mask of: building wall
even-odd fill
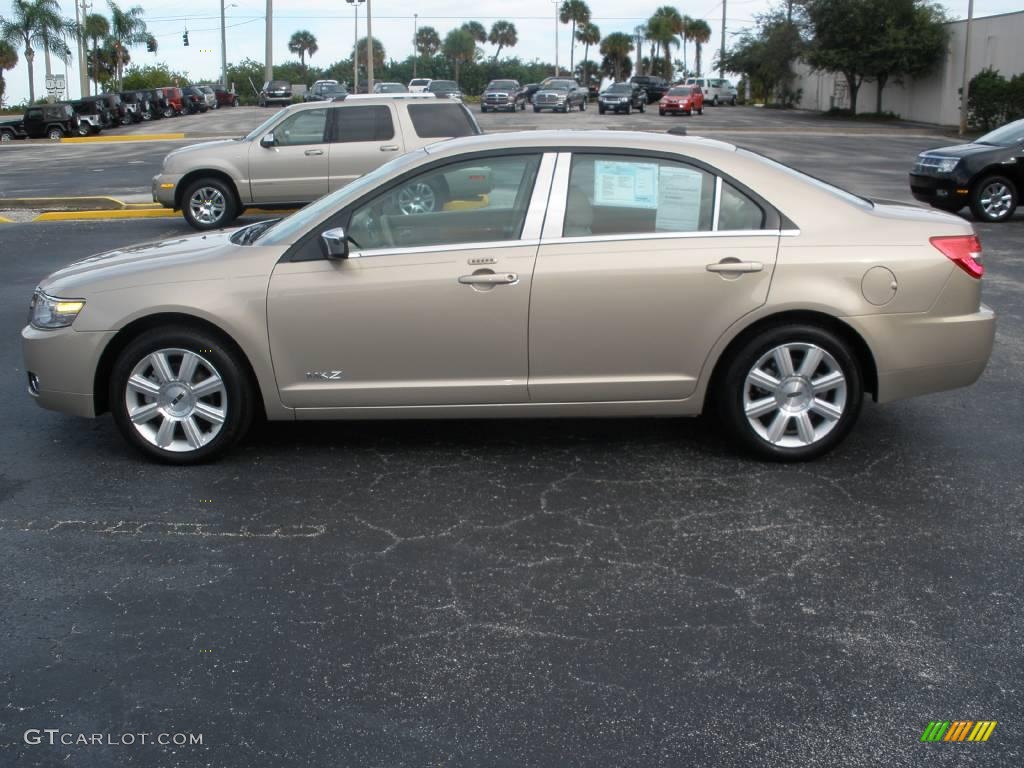
[[[895,113],[906,120],[945,125],[959,125],[959,92],[962,76],[966,21],[950,22],[950,46],[945,60],[929,77],[918,79],[907,78],[904,82],[890,80],[883,90],[882,111]],[[991,67],[1007,77],[1024,72],[1024,11],[974,19],[972,23],[969,79],[980,70]],[[804,89],[798,107],[811,110],[827,110],[832,107],[849,108],[845,77],[831,73],[813,72],[804,62],[798,62],[794,68],[797,74],[793,89]],[[876,111],[876,83],[865,81],[858,90],[857,113]]]

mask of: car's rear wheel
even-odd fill
[[[716,399],[722,420],[739,444],[761,458],[782,461],[806,461],[825,454],[843,440],[858,419],[863,393],[862,373],[854,354],[843,340],[826,329],[810,325],[790,325],[766,329],[747,340],[728,361],[718,391],[709,394]]]
[[[970,205],[973,215],[980,220],[988,222],[1001,222],[1011,218],[1018,204],[1018,194],[1015,184],[1008,177],[993,175],[982,179],[973,186],[970,197]]]
[[[7,143],[13,141],[14,137],[12,133],[3,130],[0,134],[0,142]]]
[[[234,220],[239,213],[233,190],[222,180],[214,178],[204,178],[191,183],[185,190],[182,200],[183,214],[188,223],[197,230],[205,231],[225,226]]]
[[[719,105],[719,101],[717,95],[712,98],[711,105],[713,106],[717,106]]]
[[[78,136],[83,137],[87,136],[92,133],[92,129],[91,125],[84,123],[80,123],[77,129]]]
[[[216,336],[204,331],[181,326],[148,331],[128,344],[115,363],[109,385],[109,400],[115,422],[127,441],[148,456],[172,464],[191,464],[211,459],[225,452],[245,434],[252,420],[255,398],[244,364],[237,353]]]
[[[535,106],[534,105],[533,110],[535,113],[539,113],[541,110],[539,107]]]
[[[646,110],[646,103],[642,100],[639,107],[639,111],[644,114]]]
[[[64,131],[58,127],[52,127],[48,129],[47,134],[49,140],[54,141],[60,141],[64,136]]]

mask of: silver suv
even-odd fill
[[[382,96],[353,98],[344,102],[324,102],[293,105],[270,118],[243,138],[206,142],[179,149],[168,154],[152,184],[153,199],[165,207],[183,211],[185,219],[196,229],[206,230],[227,226],[248,207],[281,208],[303,205],[341,187],[403,153],[443,139],[480,134],[481,130],[469,110],[460,102],[422,98],[399,98]]]

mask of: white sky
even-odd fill
[[[443,38],[446,32],[469,19],[479,20],[488,30],[495,19],[511,19],[518,29],[519,45],[507,52],[528,61],[536,58],[551,62],[554,58],[555,1],[549,0],[478,0],[472,4],[473,14],[465,13],[461,4],[442,0],[372,0],[374,36],[383,42],[389,58],[403,59],[412,51],[413,13],[419,13],[419,24],[434,26]],[[160,47],[156,54],[147,53],[143,45],[132,52],[135,64],[162,62],[197,79],[218,80],[220,69],[220,34],[219,3],[209,0],[142,0],[146,20]],[[276,64],[294,58],[287,52],[287,40],[297,29],[308,29],[316,35],[320,47],[312,62],[322,67],[351,54],[353,35],[353,7],[342,0],[306,0],[302,4],[277,0],[274,9],[274,55]],[[265,0],[233,0],[234,6],[226,9],[228,62],[249,58],[263,61]],[[604,36],[613,31],[630,32],[666,0],[655,0],[634,6],[611,0],[588,0],[593,18]],[[704,70],[716,58],[722,21],[722,3],[718,0],[695,0],[695,4],[674,3],[682,13],[709,21],[713,36],[703,52]],[[771,0],[727,0],[726,28],[728,36],[752,24],[754,15],[771,8]],[[20,62],[15,69],[4,73],[7,84],[6,103],[17,103],[28,97],[27,66],[19,50]],[[1021,10],[1021,0],[976,0],[975,16],[985,16]],[[567,67],[571,33],[568,25],[558,25],[559,63]],[[952,18],[964,18],[968,0],[951,0],[942,3]],[[41,53],[35,63],[37,97],[43,93],[44,65]],[[78,95],[75,60],[67,70],[72,98]],[[73,0],[62,0],[63,13],[73,19],[75,10]],[[360,37],[366,34],[364,3],[359,10]],[[0,0],[0,17],[9,15],[11,0]],[[108,12],[105,0],[93,0],[96,11]],[[190,47],[182,46],[181,33],[189,29]],[[692,43],[686,51],[692,68],[694,53]],[[63,63],[55,62],[55,72],[65,71]],[[577,46],[577,61],[583,56],[583,46]],[[133,0],[123,0],[123,9],[133,4]],[[483,50],[493,52],[493,47],[487,44]]]

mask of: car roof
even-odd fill
[[[426,146],[427,154],[436,155],[502,149],[553,147],[566,150],[609,147],[678,153],[686,148],[730,152],[735,152],[735,145],[720,141],[696,136],[684,136],[639,131],[577,130],[562,130],[529,131],[489,133],[448,140]]]

